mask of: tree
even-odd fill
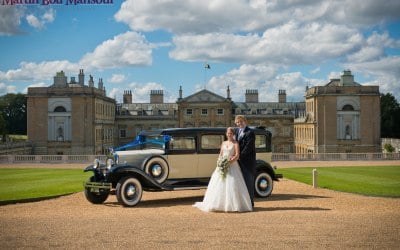
[[[386,143],[384,146],[384,150],[389,153],[393,153],[395,150],[395,148],[390,144]]]
[[[0,108],[1,112],[0,113],[4,122],[3,134],[18,134],[27,135],[27,105],[26,96],[23,94],[14,94],[10,93],[0,97]]]
[[[381,138],[400,138],[400,106],[396,99],[390,92],[386,94],[381,94]]]
[[[3,117],[1,110],[0,112],[0,130],[1,142],[5,142],[6,140],[6,122]]]

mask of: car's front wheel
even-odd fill
[[[255,178],[255,195],[258,197],[264,198],[270,196],[272,192],[273,188],[273,181],[270,175],[265,171],[258,171]]]
[[[126,177],[121,179],[118,183],[116,187],[116,194],[118,202],[124,206],[128,207],[132,207],[136,205],[140,202],[142,196],[143,190],[142,186],[140,182],[137,178],[133,177]]]
[[[101,204],[108,198],[109,194],[109,190],[100,190],[99,192],[95,192],[91,191],[91,188],[85,187],[84,192],[86,199],[93,204]]]

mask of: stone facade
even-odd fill
[[[84,77],[83,70],[80,70],[78,83],[73,77],[69,83],[63,71],[58,72],[54,78],[54,84],[49,87],[36,87],[28,88],[27,101],[27,118],[28,138],[33,142],[34,154],[47,154],[51,155],[60,154],[60,155],[67,154],[77,155],[86,154],[104,154],[108,148],[114,145],[115,102],[115,100],[107,97],[103,85],[102,79],[99,80],[98,88],[95,88],[92,76],[90,75],[89,86],[84,85]]]
[[[200,91],[186,97],[182,97],[182,87],[180,87],[178,99],[176,103],[161,103],[153,101],[156,99],[150,97],[150,103],[127,103],[117,104],[116,124],[117,132],[117,145],[121,145],[130,141],[142,130],[158,129],[172,127],[222,127],[235,126],[234,121],[235,115],[242,114],[246,116],[250,126],[264,126],[272,132],[272,146],[273,152],[289,153],[294,151],[294,143],[293,123],[294,119],[305,112],[305,107],[304,102],[300,102],[286,103],[286,94],[284,90],[280,90],[278,98],[281,102],[258,102],[258,90],[246,90],[245,95],[246,102],[232,102],[230,95],[229,85],[226,90],[226,97],[218,95],[206,89]],[[125,91],[123,100],[131,100],[131,91]],[[158,91],[152,91],[150,95],[162,93]]]
[[[296,153],[349,153],[372,152],[381,152],[380,137],[380,95],[378,86],[363,86],[355,82],[353,76],[349,70],[343,72],[343,74],[340,79],[332,79],[329,83],[324,86],[313,87],[306,90],[306,111],[305,116],[295,119],[294,124],[295,135],[294,140]]]
[[[305,102],[286,102],[286,90],[279,90],[277,102],[259,102],[257,90],[245,90],[245,102],[235,102],[231,100],[229,85],[226,90],[226,96],[221,96],[204,89],[186,97],[182,95],[182,87],[180,87],[178,100],[174,103],[164,103],[164,95],[162,90],[151,90],[149,103],[135,103],[130,90],[124,91],[123,103],[116,103],[114,99],[107,97],[101,78],[95,88],[92,75],[86,86],[84,80],[84,71],[80,70],[77,83],[73,76],[69,82],[63,72],[58,72],[54,78],[54,84],[48,87],[29,87],[27,96],[28,126],[28,137],[33,142],[34,154],[106,154],[109,148],[124,144],[133,140],[143,130],[159,129],[173,127],[223,127],[234,126],[234,116],[240,114],[245,115],[250,126],[263,126],[272,132],[272,150],[277,153],[380,152],[380,95],[378,86],[362,86],[354,81],[350,71],[345,71],[341,79],[332,79],[328,84],[307,89]]]

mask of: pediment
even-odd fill
[[[228,99],[223,97],[205,89],[202,90],[194,94],[182,99],[181,101],[186,102],[224,102]]]

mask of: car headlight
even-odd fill
[[[100,161],[97,159],[95,159],[93,163],[93,168],[96,169],[100,166]]]
[[[109,170],[114,163],[114,160],[110,158],[109,159],[108,158],[106,162],[106,166]]]

